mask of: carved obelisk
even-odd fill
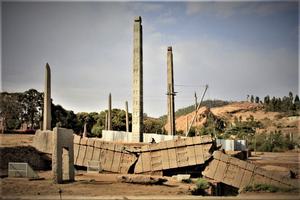
[[[142,44],[143,46],[142,39],[142,24],[141,26],[142,20],[140,16],[139,17],[135,17],[134,22],[134,27],[133,50],[133,102],[132,129],[132,133],[133,133],[135,142],[143,142],[143,55]]]
[[[112,130],[112,121],[111,106],[111,93],[109,93],[108,103],[108,107],[107,122],[107,130]]]
[[[45,82],[44,97],[44,101],[43,118],[43,130],[51,130],[51,74],[50,67],[48,63],[46,63],[45,72]]]
[[[129,122],[128,109],[128,103],[126,100],[125,104],[125,108],[126,122],[126,132],[129,132]]]
[[[175,135],[176,130],[175,129],[175,120],[174,101],[174,97],[175,95],[174,90],[174,86],[173,67],[173,58],[172,47],[168,47],[167,52],[167,91],[168,99],[167,97],[168,107],[168,120],[169,124],[168,133],[170,135]]]

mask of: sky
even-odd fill
[[[200,98],[207,83],[208,89],[204,99],[219,99],[233,101],[245,101],[248,94],[262,97],[288,95],[289,90],[298,95],[299,83],[299,49],[299,6],[297,1],[280,2],[1,2],[1,83],[2,91],[19,92],[34,88],[42,92],[44,87],[44,75],[45,65],[48,61],[51,68],[53,103],[62,105],[65,109],[77,112],[99,112],[107,108],[109,92],[112,94],[112,107],[124,109],[125,101],[129,101],[129,111],[132,111],[132,68],[133,46],[133,20],[135,16],[141,16],[143,29],[143,46],[144,112],[151,116],[157,117],[167,113],[167,47],[172,46],[173,50],[175,91],[178,92],[175,98],[176,109],[194,104],[194,91]]]

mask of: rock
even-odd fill
[[[123,176],[118,176],[117,179],[118,181],[128,183],[138,184],[155,185],[162,185],[165,181],[166,183],[167,179],[163,178],[149,176],[141,175],[121,175]]]

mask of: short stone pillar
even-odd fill
[[[57,127],[53,129],[53,144],[52,161],[52,165],[53,181],[56,183],[62,183],[65,181],[74,181],[74,159],[73,138],[73,132],[71,129],[59,128]]]

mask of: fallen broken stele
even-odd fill
[[[290,179],[268,171],[253,164],[225,154],[220,151],[215,150],[214,140],[209,135],[183,138],[152,144],[146,144],[140,147],[134,147],[130,146],[125,143],[119,143],[109,142],[96,138],[86,138],[74,135],[74,165],[87,167],[89,161],[98,161],[103,171],[125,174],[133,173],[136,174],[157,174],[162,175],[164,170],[175,169],[183,167],[196,166],[203,166],[202,175],[206,178],[232,186],[236,188],[242,189],[248,185],[255,184],[269,184],[281,187],[289,188],[297,186]],[[46,131],[37,131],[33,145],[40,151],[47,153],[51,153],[52,145],[50,141],[52,136],[51,131],[47,131],[48,134],[45,135]],[[42,146],[37,144],[47,144]]]

